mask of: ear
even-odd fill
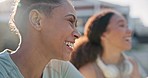
[[[101,40],[104,41],[106,37],[106,32],[104,32],[101,37]]]
[[[110,32],[111,31],[107,30],[102,34],[101,39],[101,40],[105,40],[108,39]]]
[[[42,14],[37,10],[33,9],[33,11],[32,9],[29,15],[29,20],[31,24],[36,30],[40,31],[41,29],[41,22]]]

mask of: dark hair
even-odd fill
[[[27,19],[28,21],[29,19],[29,12],[33,9],[39,10],[38,11],[43,13],[47,16],[49,16],[53,9],[53,8],[57,7],[61,4],[63,3],[61,2],[65,0],[20,0],[20,3],[19,0],[14,0],[13,10],[11,15],[10,22],[9,20],[11,30],[16,31],[16,33],[23,35],[25,30],[26,30]],[[19,29],[19,33],[18,31]]]
[[[80,37],[77,41],[76,45],[75,45],[73,53],[71,57],[71,61],[74,66],[78,69],[82,66],[90,62],[93,62],[96,58],[100,49],[97,49],[101,47],[102,46],[93,45],[93,48],[92,45],[86,36],[82,36],[84,37]]]
[[[94,16],[90,17],[85,26],[84,36],[87,38],[88,38],[88,40],[80,39],[81,40],[81,44],[80,42],[78,47],[77,45],[74,49],[75,49],[72,55],[71,63],[72,62],[76,67],[77,68],[79,69],[82,66],[88,63],[96,61],[96,60],[99,54],[99,56],[102,56],[103,52],[103,47],[101,43],[101,37],[102,35],[106,30],[111,18],[115,13],[113,10],[105,10],[101,11],[99,14],[95,15],[92,15]]]

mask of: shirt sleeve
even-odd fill
[[[0,78],[7,78],[5,77],[4,76],[0,71]]]
[[[64,77],[62,78],[84,78],[80,72],[68,61],[66,63],[65,61],[63,65],[62,66],[62,71],[64,71],[63,74]]]

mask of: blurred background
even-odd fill
[[[137,61],[140,66],[140,70],[143,75],[144,76],[148,76],[148,8],[148,0],[73,0],[73,3],[75,7],[77,13],[78,19],[78,29],[83,35],[83,32],[84,26],[88,18],[92,15],[99,12],[101,9],[108,8],[114,9],[122,13],[128,21],[128,23],[129,27],[133,30],[134,34],[133,35],[133,40],[132,45],[133,43],[133,47],[130,51],[126,52],[126,53],[132,57]],[[12,50],[15,50],[17,47],[19,42],[19,38],[18,37],[15,33],[10,31],[9,24],[8,24],[10,16],[11,11],[12,9],[11,5],[13,5],[13,0],[0,0],[0,51],[4,51],[3,50],[8,48]]]

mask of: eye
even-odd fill
[[[125,25],[118,25],[121,27],[125,27]]]
[[[120,27],[126,27],[126,25],[125,24],[120,22],[118,25]]]
[[[74,24],[74,20],[70,19],[69,20],[70,24]]]
[[[72,27],[73,29],[75,25],[75,20],[71,18],[68,20],[70,24]]]

